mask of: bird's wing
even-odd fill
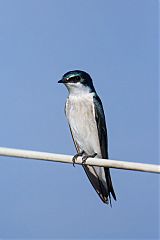
[[[98,133],[100,146],[102,158],[107,159],[108,159],[108,146],[107,131],[105,117],[103,108],[102,103],[98,95],[95,95],[93,98],[95,109],[95,118],[96,120]],[[111,201],[110,192],[115,200],[116,200],[116,196],[113,188],[110,173],[109,168],[104,168],[106,180],[106,185],[109,198],[111,204]]]
[[[108,159],[108,148],[107,131],[105,117],[103,108],[102,103],[100,99],[96,94],[93,98],[94,105],[95,117],[97,126],[98,134],[100,145],[101,152],[102,158],[107,159]]]

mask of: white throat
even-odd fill
[[[84,86],[82,83],[78,82],[79,83],[67,83],[65,84],[69,92],[69,95],[77,96],[78,95],[85,95],[90,93],[90,88],[88,86]]]

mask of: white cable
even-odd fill
[[[6,148],[0,147],[0,156],[16,157],[21,158],[35,159],[39,160],[52,161],[66,163],[72,163],[72,159],[73,157],[74,156],[51,153],[35,151],[27,150],[23,150],[10,148]],[[146,172],[159,173],[160,173],[160,165],[146,164],[142,163],[130,162],[114,160],[103,159],[93,158],[88,158],[85,164],[89,165],[98,166],[108,167],[113,168],[129,170]],[[82,158],[80,157],[79,156],[76,162],[78,164],[82,164]]]

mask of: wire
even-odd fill
[[[73,163],[72,158],[74,157],[70,155],[57,154],[53,153],[35,151],[18,149],[0,147],[0,156],[4,156],[22,158],[50,161],[66,163]],[[103,159],[93,158],[88,158],[84,164],[89,165],[107,167],[119,169],[129,170],[147,172],[156,173],[160,173],[160,165],[146,164],[142,163],[130,162],[114,160]],[[78,157],[76,161],[76,164],[82,164],[82,158]]]

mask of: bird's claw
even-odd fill
[[[83,155],[84,153],[84,151],[83,151],[79,153],[78,152],[75,156],[74,155],[72,159],[73,165],[75,168],[75,163],[78,157]]]

